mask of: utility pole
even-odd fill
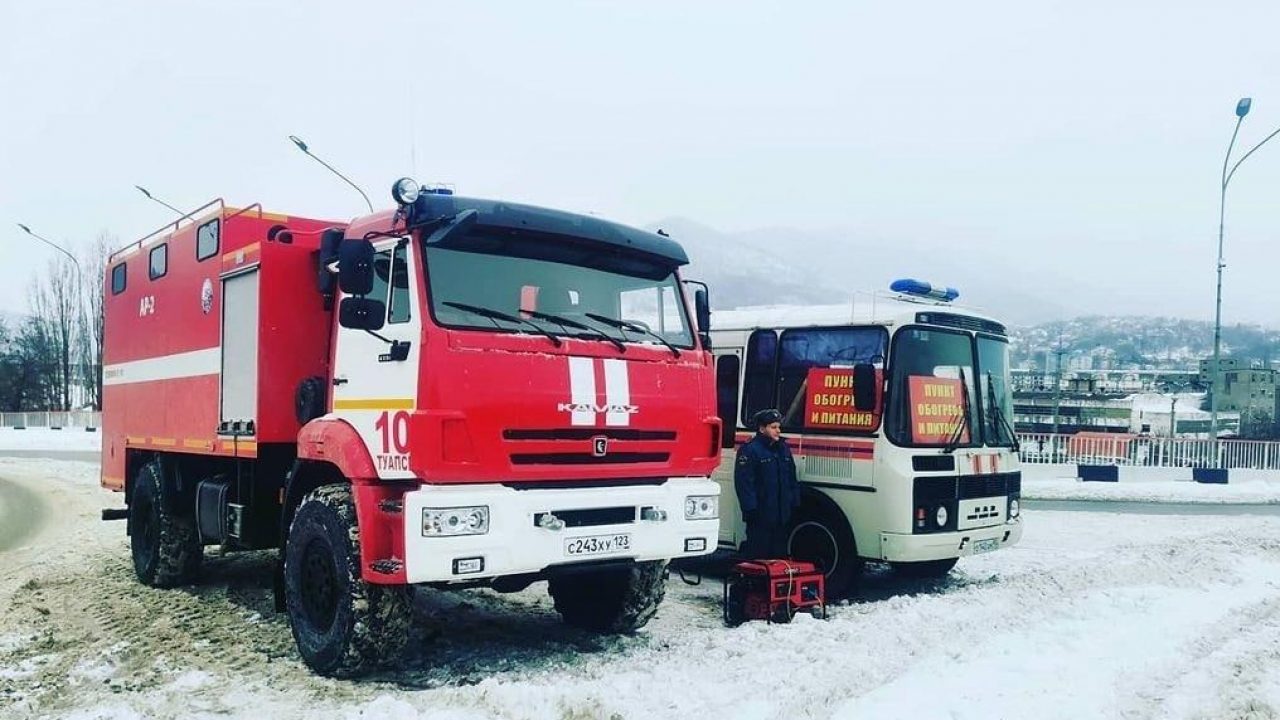
[[[1059,331],[1057,345],[1055,351],[1056,358],[1054,378],[1054,402],[1053,425],[1053,435],[1058,435],[1059,431],[1059,423],[1062,386],[1062,357],[1065,352],[1062,341],[1062,330],[1060,326]]]

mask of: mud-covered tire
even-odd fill
[[[411,617],[411,604],[407,586],[369,585],[361,577],[359,530],[350,486],[344,484],[319,487],[305,496],[294,515],[284,550],[284,580],[286,607],[296,645],[304,662],[319,675],[352,677],[398,660],[405,648]]]
[[[852,531],[844,517],[819,504],[810,501],[803,504],[793,516],[788,537],[788,553],[792,558],[813,562],[824,574],[825,597],[829,601],[849,597],[856,593],[865,564],[857,554],[856,543]]]
[[[915,578],[940,578],[945,576],[953,569],[957,562],[957,557],[943,560],[911,562],[892,562],[891,566],[895,572],[906,577]]]
[[[153,460],[140,468],[134,484],[129,509],[129,528],[131,553],[136,575],[143,584],[154,587],[165,588],[193,583],[198,576],[203,557],[203,550],[195,524],[194,510],[189,514],[174,511],[164,499],[163,468],[159,460]]]
[[[549,579],[549,592],[554,601],[555,608],[567,625],[598,633],[630,633],[644,626],[655,614],[665,595],[666,561],[639,562],[627,567],[554,576]]]

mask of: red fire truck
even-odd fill
[[[163,588],[195,581],[205,545],[230,550],[278,548],[277,606],[287,611],[300,655],[317,673],[350,675],[394,659],[407,637],[410,585],[486,586],[513,592],[544,579],[565,623],[599,632],[629,632],[650,620],[662,598],[667,560],[714,551],[718,525],[718,486],[708,477],[719,462],[720,421],[716,412],[705,287],[688,294],[678,274],[687,254],[670,238],[586,216],[424,190],[407,178],[394,184],[395,209],[340,223],[228,207],[219,199],[112,255],[106,277],[102,485],[123,492],[127,509],[106,511],[104,517],[126,519],[136,575],[145,584]]]

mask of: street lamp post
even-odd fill
[[[1217,281],[1215,312],[1213,370],[1211,392],[1211,417],[1210,434],[1213,439],[1217,439],[1218,400],[1221,375],[1220,358],[1221,316],[1224,228],[1225,218],[1225,195],[1230,180],[1240,165],[1265,143],[1280,133],[1279,127],[1242,156],[1234,165],[1230,165],[1231,154],[1241,124],[1251,107],[1251,97],[1239,99],[1236,110],[1237,122],[1224,161],[1220,191],[1220,218],[1217,263],[1216,267]]]

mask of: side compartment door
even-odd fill
[[[374,286],[367,298],[383,303],[383,326],[373,331],[337,326],[331,413],[347,421],[360,433],[374,462],[379,479],[404,479],[414,477],[409,468],[409,418],[416,405],[422,322],[416,277],[421,273],[416,251],[407,237],[375,243]],[[393,353],[392,342],[409,344],[402,360]]]
[[[220,425],[222,431],[245,433],[256,420],[258,381],[258,366],[259,270],[255,268],[223,278],[222,331],[220,377],[221,384]]]

